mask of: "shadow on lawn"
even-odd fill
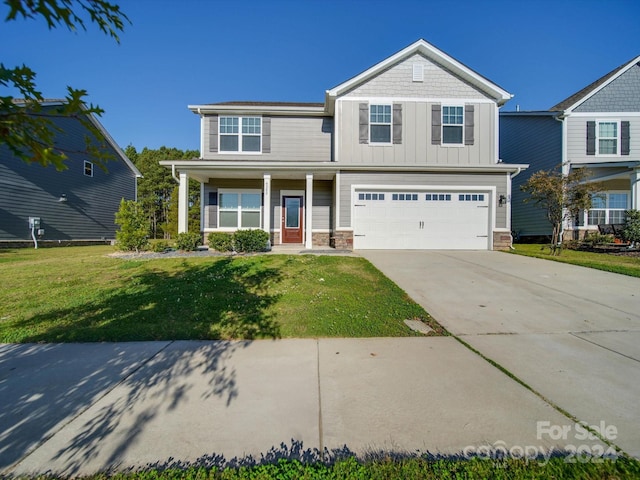
[[[53,309],[16,323],[15,328],[39,332],[23,338],[24,342],[131,341],[146,340],[279,338],[280,327],[266,311],[279,297],[269,293],[272,286],[281,280],[279,269],[224,258],[211,263],[193,265],[185,261],[177,273],[148,268],[134,275],[126,286],[104,292],[100,301],[62,309]],[[138,268],[142,262],[124,262],[121,268]]]
[[[98,457],[106,458],[107,464],[117,464],[120,457],[137,439],[149,422],[161,414],[172,411],[195,395],[221,398],[228,407],[239,394],[235,369],[229,360],[237,349],[249,346],[249,341],[175,342],[176,339],[259,338],[279,338],[279,326],[265,310],[278,299],[268,289],[281,279],[278,270],[224,259],[215,262],[195,265],[185,262],[177,273],[147,269],[135,275],[126,287],[106,291],[101,301],[65,309],[50,310],[22,322],[20,328],[36,328],[46,325],[24,341],[34,342],[98,342],[122,340],[168,340],[163,342],[0,345],[0,422],[0,476],[56,433],[67,435],[70,430],[59,431],[71,420],[90,408],[96,410],[65,439],[53,459],[65,464],[65,473],[72,475],[88,462]],[[130,262],[122,264],[124,268],[139,268],[140,264]],[[118,386],[118,396],[105,396]],[[109,436],[116,439],[107,445],[103,441]]]

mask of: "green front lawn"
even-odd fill
[[[45,249],[0,250],[0,281],[2,285],[2,300],[0,304],[0,342],[52,342],[270,338],[291,337],[363,337],[416,335],[403,324],[404,319],[420,318],[445,333],[424,310],[366,260],[355,257],[298,255],[260,255],[240,257],[200,257],[127,260],[106,256],[113,251],[113,247],[70,247]]]
[[[551,255],[548,245],[532,244],[514,244],[515,250],[511,250],[512,253],[566,263],[583,266],[636,277],[640,277],[640,256],[626,256],[603,253],[597,253],[565,249],[558,255]]]

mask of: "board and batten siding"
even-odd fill
[[[627,162],[631,160],[637,159],[640,152],[640,117],[636,116],[625,116],[623,112],[618,116],[614,116],[608,115],[604,117],[594,113],[593,116],[569,116],[565,121],[567,124],[567,160],[573,163]],[[587,155],[587,121],[606,121],[608,120],[615,121],[629,121],[629,145],[630,155],[609,156],[591,155]],[[617,146],[620,150],[621,145]]]
[[[454,75],[442,66],[428,59],[417,52],[403,61],[392,66],[375,77],[345,93],[342,97],[395,97],[449,98],[472,99],[488,99],[486,94]],[[424,80],[420,82],[413,81],[413,71],[414,65],[421,65],[423,69]]]
[[[32,240],[28,222],[29,216],[41,218],[41,227],[45,232],[41,240],[89,240],[114,239],[116,230],[115,218],[121,199],[134,200],[136,191],[136,178],[134,173],[120,158],[113,149],[108,148],[114,159],[106,162],[106,172],[94,163],[93,177],[84,175],[84,160],[92,161],[87,155],[79,153],[86,150],[85,137],[87,131],[76,119],[58,118],[54,121],[64,132],[57,135],[55,143],[67,151],[66,170],[58,171],[53,167],[43,167],[38,164],[28,164],[13,156],[6,147],[0,147],[0,241]],[[66,203],[57,201],[63,193],[67,197]]]
[[[359,117],[360,101],[339,100],[337,109],[340,116],[340,133],[338,137],[338,158],[341,165],[359,164],[378,165],[484,165],[495,164],[496,154],[496,121],[497,109],[494,103],[465,103],[473,107],[473,145],[433,145],[432,140],[432,106],[435,102],[404,101],[400,99],[392,101],[394,105],[400,104],[402,108],[402,142],[387,145],[360,143],[359,128]],[[370,104],[377,102],[371,99]]]
[[[217,151],[218,145],[212,146],[212,142],[217,142],[218,117],[214,115],[207,115],[202,125],[205,130],[202,134],[203,146],[202,159],[209,159],[235,161],[288,161],[300,163],[309,162],[327,162],[332,160],[333,117],[325,117],[270,116],[270,153],[249,154],[222,152]],[[229,116],[238,116],[238,114],[229,114]]]
[[[340,178],[340,189],[338,193],[340,197],[340,228],[351,228],[351,209],[353,200],[351,196],[353,185],[387,185],[392,189],[396,187],[400,188],[408,186],[417,187],[441,187],[443,192],[450,191],[450,186],[489,187],[496,187],[496,198],[507,193],[507,174],[503,173],[449,173],[445,174],[439,173],[408,172],[396,173],[355,172],[341,171]],[[496,228],[506,228],[507,222],[506,216],[507,208],[497,206],[497,199],[492,199],[493,203],[491,207],[496,209]]]
[[[529,168],[523,171],[513,179],[511,203],[512,213],[512,229],[518,236],[541,236],[550,235],[552,229],[547,217],[545,210],[525,201],[528,196],[521,190],[521,186],[537,171],[554,169],[562,164],[562,124],[551,115],[541,115],[513,114],[505,113],[500,116],[500,157],[504,163],[521,164],[529,164]]]

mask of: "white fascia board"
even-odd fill
[[[502,105],[512,98],[513,95],[492,82],[483,77],[461,63],[422,39],[420,39],[402,50],[366,70],[358,75],[327,91],[326,95],[334,98],[342,94],[351,89],[355,86],[366,81],[392,65],[415,53],[420,53],[442,65],[495,99],[498,105]]]
[[[285,115],[312,116],[316,116],[320,117],[328,115],[327,111],[324,106],[320,107],[310,106],[281,106],[259,105],[188,105],[189,110],[199,115],[206,114],[254,114]]]
[[[576,108],[599,92],[615,80],[625,73],[635,65],[640,62],[640,56],[637,56],[632,60],[623,68],[601,85],[596,88],[580,99],[568,108],[564,110],[565,114],[570,114]]]

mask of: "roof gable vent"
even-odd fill
[[[413,64],[413,71],[412,78],[413,82],[423,82],[424,80],[424,65],[420,64]]]

